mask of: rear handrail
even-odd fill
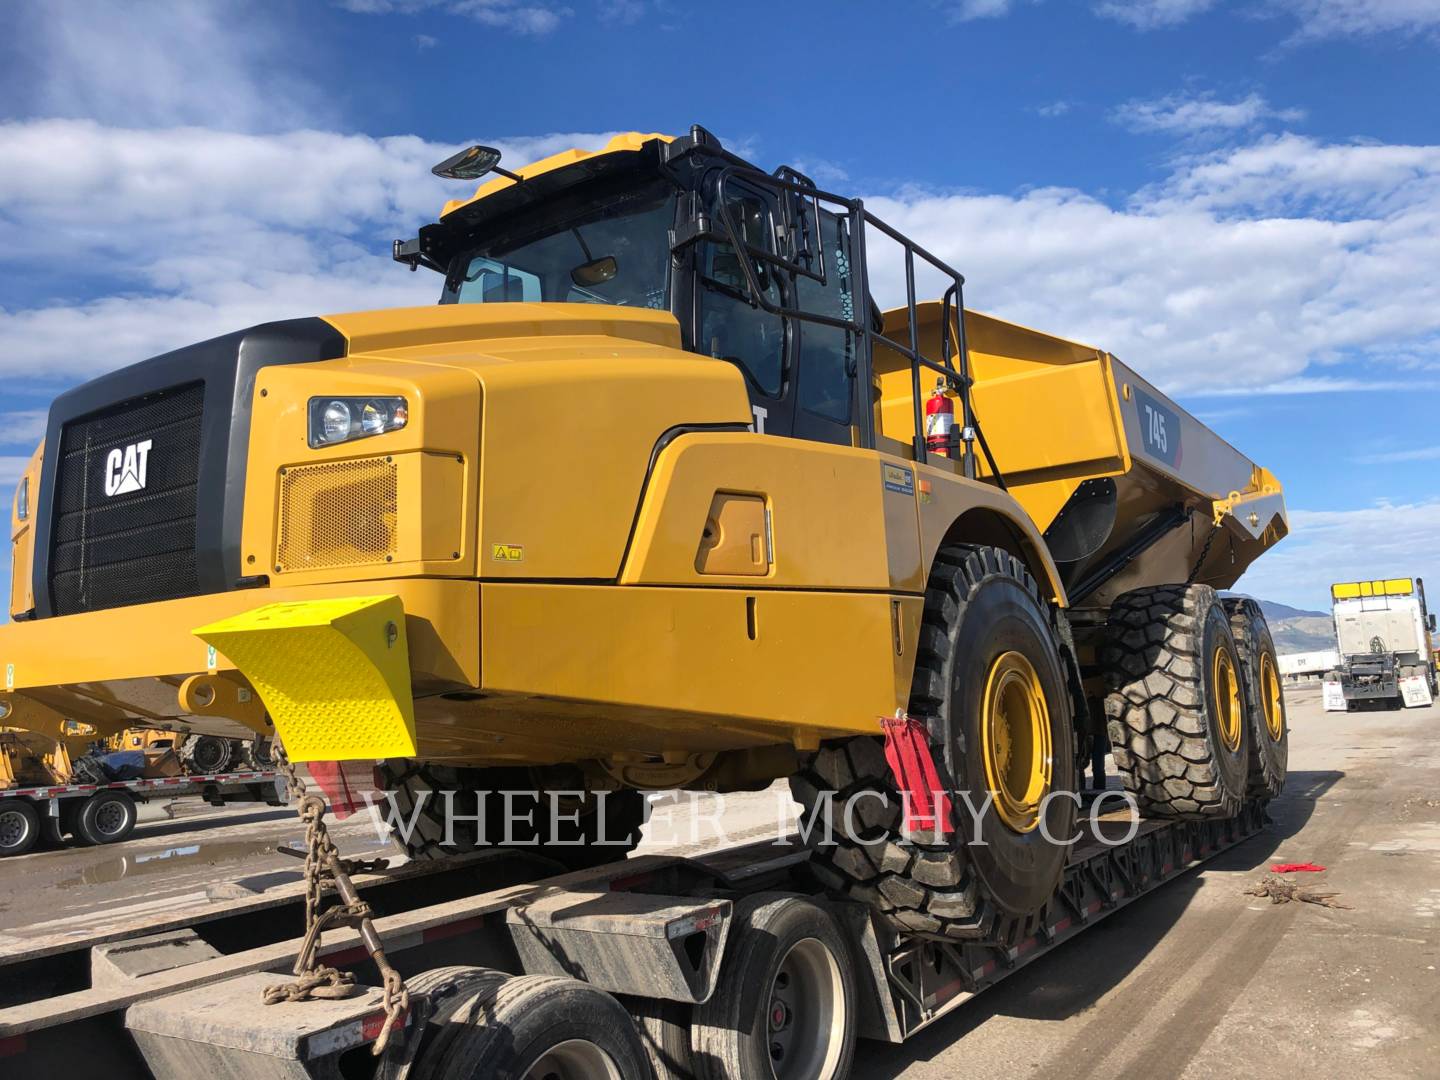
[[[932,371],[957,393],[961,404],[962,471],[968,479],[977,479],[975,443],[984,455],[994,481],[1003,491],[1006,483],[983,434],[971,394],[973,379],[963,316],[964,275],[866,209],[862,201],[822,190],[785,166],[768,176],[756,170],[732,165],[720,170],[716,183],[716,201],[729,244],[749,257],[738,260],[744,272],[751,303],[773,315],[842,328],[856,335],[863,344],[863,377],[867,389],[873,379],[876,339],[910,361],[914,431],[913,448],[917,463],[929,462],[924,423],[924,393],[921,382],[922,369]],[[745,242],[734,220],[725,190],[732,178],[802,197],[817,207],[823,202],[844,209],[848,224],[852,274],[852,317],[847,319],[767,300],[756,276],[752,259],[826,283],[822,230],[817,228],[819,270]],[[871,226],[901,246],[904,251],[908,342],[898,341],[876,328],[869,317],[870,298],[866,229]],[[925,356],[920,348],[915,273],[917,256],[951,280],[944,294],[940,361]],[[876,444],[874,409],[867,392],[860,412],[862,444],[873,449]],[[951,339],[948,310],[952,297],[960,316],[956,341]]]

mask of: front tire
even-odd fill
[[[827,887],[874,907],[896,930],[954,939],[1007,940],[1050,899],[1063,874],[1075,817],[1075,740],[1070,696],[1051,614],[1023,565],[1006,551],[985,547],[944,548],[937,556],[928,587],[909,713],[927,724],[933,755],[954,798],[953,834],[905,834],[900,825],[901,800],[879,739],[860,737],[826,744],[792,781],[792,793],[805,809],[806,838],[812,846],[812,872]],[[854,833],[842,819],[845,807],[853,807]],[[979,820],[976,825],[961,796],[966,794]]]
[[[34,804],[22,797],[0,798],[0,857],[24,855],[34,849],[41,837],[42,828],[39,814]]]

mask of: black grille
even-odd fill
[[[202,382],[145,395],[66,423],[61,434],[51,535],[50,585],[55,614],[62,615],[196,595],[201,591],[197,567],[197,486],[201,457],[201,430],[204,390]],[[125,475],[127,449],[133,465],[139,465],[139,452],[133,449],[148,440],[151,445],[145,458],[144,487],[138,487],[138,474]],[[107,474],[113,491],[107,496]]]

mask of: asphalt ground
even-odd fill
[[[1269,807],[1273,824],[1262,834],[1169,883],[1026,967],[901,1046],[862,1043],[855,1075],[878,1080],[921,1080],[997,1074],[1076,1078],[1230,1077],[1263,1073],[1309,1077],[1440,1077],[1440,760],[1440,708],[1347,714],[1322,713],[1317,688],[1301,688],[1287,696],[1291,727],[1290,779],[1284,796]],[[292,811],[257,805],[214,809],[189,801],[149,809],[133,837],[121,846],[48,850],[0,862],[0,934],[79,931],[109,920],[196,902],[219,883],[245,880],[254,886],[296,879],[300,864],[274,847],[302,839]],[[780,789],[724,800],[659,799],[641,851],[684,853],[757,839],[784,827],[790,804]],[[1270,903],[1244,892],[1276,862],[1314,862],[1329,868],[1305,881],[1337,891],[1342,908]],[[366,815],[331,826],[344,855],[391,854]]]

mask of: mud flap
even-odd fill
[[[1399,683],[1402,695],[1404,706],[1408,708],[1421,707],[1427,707],[1433,703],[1428,682],[1424,675],[1401,678]]]
[[[292,762],[366,760],[416,755],[415,726],[404,609],[399,596],[386,596],[287,602],[268,605],[200,628],[193,632],[237,667],[259,694]]]

